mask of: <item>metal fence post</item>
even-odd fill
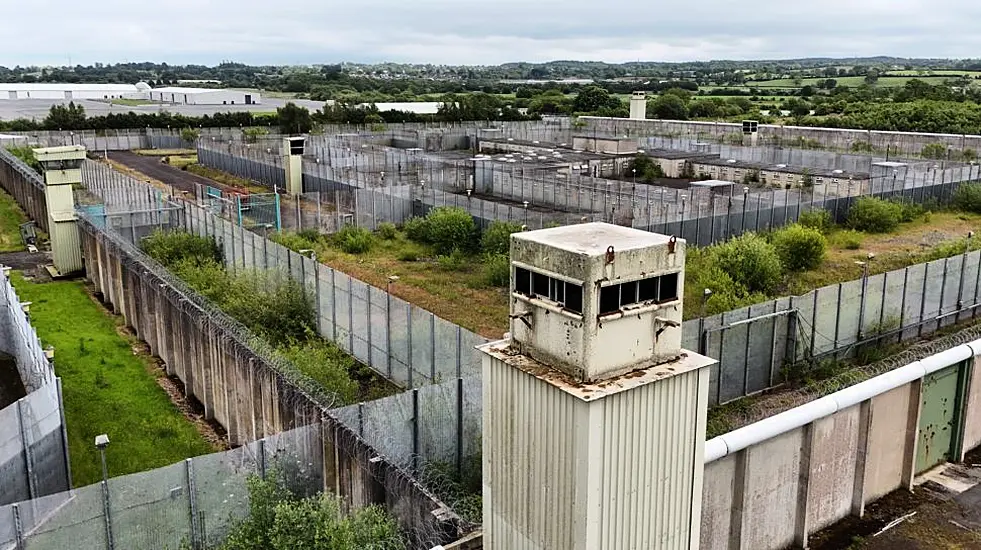
[[[413,332],[412,327],[411,304],[407,302],[406,307],[407,337],[407,380],[409,389],[413,386],[413,363],[414,361],[412,336]]]
[[[199,550],[202,545],[198,521],[198,517],[196,497],[196,488],[193,470],[192,457],[185,460],[188,491],[191,534],[191,546],[192,550]]]
[[[24,416],[24,398],[17,401],[17,410],[20,439],[23,448],[25,464],[25,468],[28,478],[29,499],[33,499],[38,497],[35,477],[33,469],[33,455],[30,443],[27,438],[27,431]]]
[[[114,542],[112,528],[112,523],[110,507],[110,497],[108,484],[108,480],[103,480],[101,483],[102,487],[104,519],[106,538],[106,546],[108,550],[114,550]]]
[[[463,459],[463,416],[464,412],[463,407],[463,379],[458,376],[456,387],[457,391],[456,408],[456,421],[457,443],[456,448],[457,452],[456,461],[457,472],[458,476],[462,478]]]
[[[418,389],[412,389],[412,466],[414,475],[418,475],[419,471],[419,412]]]
[[[348,293],[349,309],[348,313],[349,351],[352,356],[356,356],[354,345],[353,309],[353,303],[354,299],[353,290],[353,278],[348,275]]]
[[[56,378],[59,413],[61,423],[61,427],[63,451],[63,457],[65,464],[65,470],[68,490],[73,488],[73,484],[69,454],[69,448],[67,436],[67,426],[64,409],[64,402],[62,388],[62,379],[59,377]]]
[[[266,455],[265,448],[266,440],[267,439],[263,438],[257,441],[258,447],[258,457],[257,464],[261,478],[264,479],[266,478]]]
[[[13,521],[15,538],[16,550],[23,550],[25,547],[25,541],[23,537],[23,528],[20,516],[19,504],[15,503],[11,506]]]

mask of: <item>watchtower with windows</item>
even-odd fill
[[[588,223],[512,235],[511,256],[513,273],[511,293],[511,342],[520,352],[560,370],[582,382],[590,382],[677,359],[681,353],[681,332],[685,253],[685,242],[677,238],[604,223]]]

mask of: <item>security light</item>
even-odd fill
[[[107,447],[110,441],[107,434],[101,434],[95,437],[95,445],[98,449],[103,450]]]

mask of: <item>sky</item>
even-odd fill
[[[900,57],[977,57],[981,51],[981,34],[974,28],[981,19],[981,3],[974,0],[824,0],[820,3],[782,0],[697,0],[673,3],[636,0],[401,0],[316,1],[312,0],[168,0],[164,2],[49,0],[0,0],[0,65],[58,65],[147,61],[214,65],[224,60],[255,64],[297,64],[386,61],[420,63],[486,65],[520,61],[589,60],[610,62],[775,59],[890,55]]]

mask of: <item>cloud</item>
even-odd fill
[[[343,61],[383,61],[460,64],[496,64],[506,62],[575,59],[617,62],[644,60],[669,61],[887,55],[914,57],[968,57],[980,50],[981,38],[973,32],[972,23],[981,19],[981,3],[964,0],[828,0],[818,3],[778,0],[700,0],[680,5],[630,0],[610,0],[600,3],[583,0],[499,0],[494,2],[466,0],[362,0],[358,2],[299,0],[258,1],[174,0],[155,3],[110,0],[88,3],[53,0],[7,1],[0,24],[4,45],[0,50],[0,64],[8,66],[34,64],[84,63],[152,60],[173,63],[216,63],[225,59],[251,63],[325,63]],[[38,22],[38,14],[52,14],[50,21]]]

